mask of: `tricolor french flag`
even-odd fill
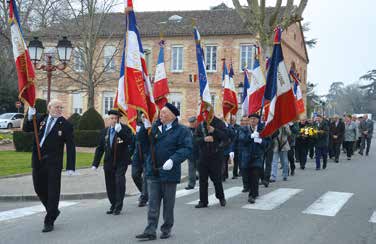
[[[248,116],[249,114],[249,92],[250,86],[249,82],[248,73],[247,69],[244,69],[244,79],[243,83],[244,83],[243,89],[242,100],[241,99],[242,105],[242,116]]]
[[[168,102],[167,97],[169,93],[168,81],[167,79],[164,60],[164,47],[165,43],[162,39],[159,44],[160,46],[160,50],[158,58],[158,62],[156,68],[155,78],[153,90],[154,92],[154,97],[155,101],[159,108],[160,109]]]
[[[254,64],[253,68],[251,72],[251,79],[249,93],[250,93],[249,100],[249,114],[252,114],[257,112],[261,109],[262,105],[263,96],[264,96],[266,82],[265,78],[264,73],[260,65],[259,59],[261,52],[259,47],[256,47],[256,54],[254,60]]]
[[[30,106],[34,107],[35,103],[35,86],[34,82],[35,78],[35,73],[33,65],[30,59],[29,52],[23,37],[23,34],[19,18],[18,11],[15,0],[9,0],[9,19],[11,34],[11,38],[13,49],[13,53],[15,61],[18,78],[19,98],[22,101],[26,103]]]
[[[198,27],[194,27],[194,36],[196,44],[196,53],[198,68],[198,74],[200,90],[200,96],[201,100],[200,102],[199,113],[197,117],[197,122],[199,123],[203,121],[206,121],[211,122],[212,119],[214,115],[214,111],[211,102],[211,96],[209,88],[209,83],[207,79],[203,50],[201,46],[201,39],[200,34],[197,28]]]
[[[300,114],[304,112],[305,110],[305,106],[303,97],[300,85],[300,81],[301,82],[298,75],[292,67],[290,70],[290,75],[291,79],[294,83],[293,89],[296,100],[296,105],[297,113]]]
[[[297,114],[294,94],[291,88],[291,86],[288,72],[285,65],[283,55],[281,44],[281,36],[282,32],[281,28],[276,28],[275,33],[273,53],[270,62],[270,64],[267,76],[265,93],[264,95],[264,99],[270,101],[270,106],[264,129],[260,134],[262,137],[266,137],[272,134],[282,126],[290,122],[296,118]]]
[[[225,59],[223,62],[223,76],[222,74],[223,80],[223,86],[224,84],[223,91],[223,117],[226,118],[229,113],[233,115],[236,115],[238,109],[238,105],[236,92],[235,88],[234,79],[233,80],[234,73],[233,68],[231,63],[230,66],[230,72],[229,74],[226,66]]]

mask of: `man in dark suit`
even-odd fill
[[[68,175],[72,175],[75,169],[75,145],[73,139],[73,127],[62,115],[63,108],[61,100],[51,100],[48,105],[49,114],[45,115],[36,114],[35,108],[30,107],[28,111],[28,117],[24,123],[23,130],[27,132],[33,131],[32,117],[36,115],[36,119],[41,156],[40,160],[37,151],[37,146],[34,139],[32,158],[32,176],[35,191],[45,208],[47,213],[44,220],[44,225],[43,232],[51,232],[54,228],[54,223],[60,212],[58,209],[61,185],[61,174],[63,166],[63,161],[64,145],[66,145],[67,151],[67,159],[66,168]]]
[[[345,126],[344,122],[340,120],[339,116],[337,115],[336,114],[333,118],[333,122],[330,125],[330,129],[329,131],[332,145],[334,157],[335,162],[337,163],[339,162],[340,148],[344,138]]]
[[[361,135],[361,143],[359,153],[360,155],[364,155],[363,154],[364,149],[366,149],[366,156],[370,155],[369,154],[371,141],[372,139],[374,127],[373,122],[371,119],[369,119],[367,114],[366,113],[363,117],[363,119],[359,126],[359,130]],[[366,145],[367,143],[367,147]]]
[[[112,207],[105,213],[110,214],[119,215],[123,207],[123,202],[125,194],[125,174],[128,166],[131,162],[131,158],[128,146],[132,143],[132,132],[128,127],[118,122],[121,115],[117,110],[110,110],[108,113],[110,126],[102,130],[99,143],[96,149],[92,166],[93,170],[96,170],[100,163],[101,159],[104,153],[104,169],[106,188],[107,194]]]
[[[326,169],[327,163],[329,136],[329,126],[326,120],[324,120],[322,115],[318,115],[315,119],[315,126],[318,131],[318,136],[316,140],[315,149],[316,169],[316,170],[320,170],[321,168],[320,160],[323,158],[323,169]]]

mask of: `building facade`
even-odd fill
[[[256,35],[245,28],[240,18],[234,9],[225,8],[213,10],[187,11],[141,12],[136,14],[146,58],[149,75],[153,78],[158,57],[160,36],[162,30],[165,43],[165,64],[170,91],[168,100],[180,109],[182,122],[185,123],[189,117],[197,114],[199,97],[199,83],[195,81],[197,70],[195,43],[193,36],[192,20],[194,20],[200,31],[205,57],[208,78],[213,105],[215,109],[215,113],[218,117],[222,117],[222,59],[226,59],[227,66],[231,61],[235,74],[234,81],[238,91],[238,100],[240,104],[242,93],[242,86],[244,75],[242,71],[244,67],[251,69],[255,52],[253,46],[257,44]],[[95,107],[103,116],[113,105],[117,88],[121,58],[121,49],[124,32],[124,14],[114,13],[110,18],[114,33],[109,41],[107,41],[99,58],[106,68],[105,75],[109,81],[96,87],[95,92]],[[301,78],[302,84],[302,91],[305,97],[308,58],[302,30],[300,23],[295,23],[284,31],[282,37],[282,43],[287,69],[294,65]],[[51,97],[63,100],[66,108],[64,115],[69,116],[73,113],[83,113],[87,108],[87,94],[83,92],[68,92],[78,90],[77,84],[66,79],[62,79],[57,74],[53,79]],[[84,68],[82,55],[76,50],[72,56],[70,67],[72,76],[80,74]],[[38,73],[37,96],[42,98],[47,96],[46,85],[43,81],[46,74]]]

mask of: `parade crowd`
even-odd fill
[[[341,148],[349,161],[355,152],[368,156],[373,132],[373,121],[364,116],[359,118],[349,115],[326,118],[318,114],[313,120],[303,118],[298,121],[288,123],[277,130],[271,136],[263,138],[259,135],[265,126],[257,113],[241,117],[240,124],[236,124],[236,118],[231,116],[227,120],[214,117],[209,121],[198,122],[196,117],[189,118],[189,127],[179,124],[178,117],[181,113],[174,105],[167,103],[160,111],[158,119],[152,124],[141,114],[138,119],[135,136],[129,127],[119,122],[121,115],[117,110],[109,110],[108,115],[108,126],[102,131],[92,164],[93,171],[98,168],[104,154],[104,169],[106,188],[110,205],[107,214],[118,215],[122,212],[126,186],[125,174],[129,165],[131,165],[132,177],[140,193],[138,207],[148,206],[146,229],[135,237],[139,239],[155,240],[161,206],[163,206],[163,223],[160,228],[161,232],[160,238],[165,239],[170,237],[174,221],[174,208],[177,185],[181,178],[181,163],[188,159],[189,178],[186,190],[194,189],[198,177],[199,181],[199,201],[194,208],[208,208],[208,179],[212,180],[215,190],[215,195],[222,207],[227,205],[223,187],[223,182],[229,178],[229,164],[233,164],[232,180],[242,176],[243,192],[248,193],[248,202],[253,205],[257,200],[260,185],[267,187],[281,177],[285,181],[295,174],[295,162],[299,163],[301,171],[306,168],[307,157],[315,158],[317,170],[326,169],[329,158],[339,164]],[[48,106],[49,114],[42,116],[33,108],[29,108],[27,118],[23,127],[25,131],[32,131],[33,116],[39,130],[40,157],[38,151],[38,147],[34,144],[32,160],[33,170],[32,174],[35,191],[46,209],[43,232],[51,232],[54,228],[54,223],[60,213],[58,209],[63,161],[64,145],[67,144],[67,170],[70,175],[75,169],[75,150],[72,125],[62,117],[62,102],[53,99]],[[278,168],[282,168],[282,176],[278,176]]]

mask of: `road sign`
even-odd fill
[[[15,108],[20,108],[22,104],[21,103],[20,101],[16,101],[15,106],[17,107]]]

